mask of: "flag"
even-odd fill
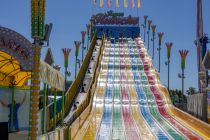
[[[135,0],[131,0],[131,7],[134,8],[135,8]]]
[[[104,0],[100,0],[100,7],[103,7],[104,5]]]
[[[142,7],[141,6],[141,0],[138,0],[138,8]]]
[[[119,0],[116,0],[116,7],[119,7]]]
[[[112,4],[112,0],[108,0],[108,7],[111,8]]]
[[[124,8],[127,8],[128,6],[128,0],[124,0]]]

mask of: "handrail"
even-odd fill
[[[69,135],[68,140],[71,140],[69,139],[74,138],[77,132],[74,134],[72,131],[76,129],[76,130],[80,128],[80,127],[84,122],[86,120],[92,109],[92,105],[91,103],[93,100],[93,94],[95,90],[98,74],[97,73],[99,66],[100,68],[100,63],[99,63],[101,56],[102,48],[103,44],[103,40],[102,38],[102,43],[100,48],[98,57],[96,63],[96,67],[94,71],[93,76],[91,83],[91,87],[90,85],[89,89],[87,93],[88,95],[87,97],[80,105],[76,111],[73,115],[73,117],[71,119],[71,125],[69,125],[67,129],[67,133],[70,133],[70,137]],[[89,109],[89,111],[84,118],[85,118],[83,122],[81,124],[80,120],[80,117],[84,114],[82,113],[86,113],[86,109]],[[79,126],[78,124],[79,122]]]
[[[96,32],[91,42],[90,47],[83,62],[78,74],[75,80],[71,86],[68,90],[66,94],[65,110],[65,114],[67,114],[69,112],[69,108],[72,106],[75,95],[77,94],[80,88],[79,87],[86,70],[94,48],[96,40],[96,35],[97,37]]]

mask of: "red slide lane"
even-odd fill
[[[149,70],[149,68],[147,64],[144,59],[145,56],[142,53],[140,49],[139,48],[140,57],[143,63],[144,70],[146,74],[150,85],[150,89],[154,95],[156,102],[158,106],[158,109],[161,115],[165,118],[174,126],[181,132],[191,140],[199,140],[200,138],[191,132],[180,124],[173,118],[169,115],[164,107],[162,98],[156,89],[154,85],[154,78],[148,74],[150,74],[151,73],[147,70]]]
[[[129,106],[129,97],[128,90],[126,86],[127,83],[125,83],[127,78],[124,70],[125,70],[125,62],[121,57],[120,62],[120,68],[123,68],[120,71],[121,90],[122,107],[122,113],[125,127],[126,131],[126,134],[127,140],[138,140],[139,138],[137,133],[136,130],[134,122],[131,116],[131,114]]]
[[[122,103],[123,101],[122,107],[122,111],[124,123],[126,131],[126,136],[128,140],[136,140],[140,139],[138,137],[138,135],[136,131],[135,125],[131,117],[131,115],[129,107],[129,98],[128,91],[126,87],[126,86],[121,85],[121,89]]]

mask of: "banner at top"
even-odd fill
[[[120,7],[120,3],[124,8],[133,8],[138,7],[136,8],[141,8],[142,4],[141,5],[141,0],[120,0],[122,1],[118,0],[92,0],[93,5],[96,6],[97,6],[97,1],[99,4],[99,5],[101,8],[105,6],[105,3],[107,3],[107,7],[109,8],[113,7],[111,6],[114,5],[115,2],[115,6],[114,7],[118,8]]]

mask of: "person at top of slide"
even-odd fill
[[[10,104],[5,103],[1,100],[0,99],[0,103],[3,105],[1,106],[8,107],[10,111],[8,118],[9,116],[8,124],[9,122],[9,128],[11,131],[13,127],[14,127],[16,131],[19,131],[18,115],[18,111],[21,106],[24,102],[26,98],[26,92],[24,96],[24,97],[20,103],[17,103],[14,99],[13,104],[14,104],[13,115],[13,125],[12,127],[11,124],[12,117],[11,119],[12,109],[12,103]]]

